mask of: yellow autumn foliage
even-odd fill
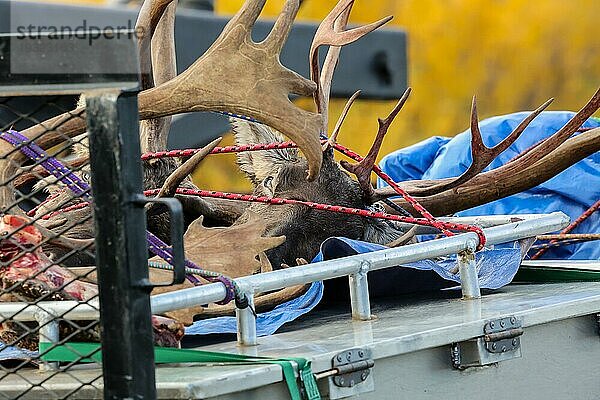
[[[556,98],[550,110],[576,110],[585,103],[600,84],[600,41],[596,35],[600,5],[599,0],[538,0],[356,0],[350,22],[365,23],[393,14],[392,26],[407,30],[409,47],[409,83],[413,90],[411,98],[392,127],[383,146],[381,154],[412,144],[432,135],[453,135],[462,131],[468,126],[471,97],[477,94],[480,118],[535,108],[550,97]],[[387,114],[393,105],[394,101],[360,101],[355,104],[343,128],[340,141],[363,154],[367,151],[377,127],[376,118]],[[201,167],[196,177],[200,186],[235,190],[247,189],[233,166],[233,157],[214,157]],[[337,0],[305,0],[297,19],[318,21],[324,17],[335,4]],[[243,0],[216,0],[216,11],[221,14],[235,14]],[[280,11],[285,0],[269,0],[263,12],[264,17],[275,17]],[[335,123],[345,101],[338,99],[332,101],[330,123]],[[310,107],[310,100],[302,100],[301,105]]]

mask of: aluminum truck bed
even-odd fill
[[[484,296],[480,299],[462,300],[459,294],[445,293],[436,298],[403,298],[374,302],[371,307],[375,316],[371,321],[352,321],[347,304],[319,310],[285,328],[284,332],[258,339],[258,346],[241,347],[234,341],[196,347],[200,349],[274,357],[287,356],[307,357],[313,361],[313,371],[317,373],[331,369],[332,358],[345,350],[361,348],[375,363],[365,381],[348,388],[335,386],[332,376],[318,381],[323,398],[338,398],[353,395],[361,399],[440,399],[444,398],[477,399],[597,399],[600,392],[600,373],[597,368],[600,357],[600,338],[598,334],[597,315],[600,310],[600,282],[582,282],[537,285],[514,284]],[[157,386],[160,398],[284,399],[290,398],[278,365],[229,366],[197,366],[187,364],[156,367]],[[513,317],[522,324],[523,334],[519,337],[520,349],[499,354],[507,360],[495,362],[493,358],[483,360],[491,364],[459,370],[453,367],[459,353],[472,362],[474,339],[483,337],[484,324],[504,317]],[[73,379],[59,375],[43,385],[62,394],[78,384]],[[17,382],[10,378],[0,381],[0,391],[7,395],[18,390]],[[78,397],[101,397],[101,381],[90,386],[90,391],[78,391]],[[33,369],[27,378],[38,381],[44,379],[44,374]],[[87,376],[98,376],[83,369],[74,375],[84,381]],[[35,390],[30,393],[31,398],[38,398]]]

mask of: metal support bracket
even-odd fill
[[[360,270],[357,273],[349,275],[349,281],[351,304],[352,314],[352,318],[356,320],[366,321],[371,319],[371,312],[369,292],[367,274],[370,268],[370,263],[364,260],[361,264]]]
[[[141,194],[134,194],[132,197],[132,204],[142,208],[148,204],[161,204],[166,207],[170,215],[170,241],[173,258],[170,263],[173,265],[173,277],[170,282],[152,282],[148,279],[144,278],[138,281],[134,281],[133,285],[149,288],[164,287],[182,284],[185,280],[185,255],[183,239],[184,231],[184,218],[182,206],[178,199],[174,198],[149,198]]]
[[[60,339],[60,333],[59,320],[56,316],[56,314],[50,310],[43,310],[41,309],[35,312],[35,318],[39,326],[39,343],[43,342],[57,344]],[[57,371],[59,368],[59,363],[51,362],[43,362],[39,364],[39,372],[44,372]]]
[[[481,294],[478,277],[477,265],[475,257],[475,251],[476,243],[470,242],[468,246],[467,250],[458,253],[457,261],[459,269],[463,299],[467,300],[480,298]]]
[[[475,339],[452,344],[451,351],[452,364],[454,368],[462,370],[467,368],[487,365],[507,360],[521,357],[520,337],[523,333],[522,324],[520,320],[514,316],[510,316],[493,320],[486,322],[483,328],[483,336]]]
[[[254,293],[251,288],[244,285],[241,288],[243,295],[244,293],[248,300],[248,307],[241,309],[236,308],[236,317],[238,328],[237,339],[239,346],[254,346],[258,345],[257,337],[256,318],[255,312],[253,311],[255,307],[254,302]]]

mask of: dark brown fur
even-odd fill
[[[306,180],[307,161],[299,155],[296,149],[238,153],[238,163],[241,169],[254,184],[254,195],[294,199],[363,209],[369,206],[364,200],[362,191],[356,181],[342,169],[330,150],[325,152],[322,166],[317,179],[311,182]],[[310,260],[318,253],[320,244],[329,237],[339,236],[385,244],[400,236],[402,232],[386,222],[362,217],[312,209],[302,205],[271,205],[260,203],[251,203],[247,210],[258,214],[267,221],[266,236],[286,236],[286,242],[266,253],[275,270],[283,264],[294,265],[297,257]],[[244,144],[282,142],[283,138],[280,134],[265,126],[239,120],[232,120],[237,144]],[[239,222],[244,222],[245,214],[240,217]]]

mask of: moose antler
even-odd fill
[[[309,171],[308,179],[313,179],[317,176],[322,160],[322,154],[318,136],[322,121],[321,115],[298,108],[288,98],[290,93],[309,96],[316,90],[316,84],[281,65],[279,55],[286,40],[299,7],[299,0],[288,0],[269,35],[261,43],[255,43],[251,37],[252,28],[267,0],[247,0],[240,10],[225,27],[223,31],[210,48],[185,71],[174,79],[139,93],[139,119],[148,119],[188,112],[203,111],[218,111],[243,115],[253,118],[278,130],[298,144],[308,161]],[[31,139],[36,139],[42,148],[48,148],[85,131],[84,108],[79,108],[68,113],[55,117],[27,130],[23,134]]]
[[[325,149],[334,145],[337,141],[337,139],[341,129],[341,127],[354,102],[361,94],[361,90],[358,90],[349,98],[344,107],[342,112],[339,117],[333,130],[325,145]]]
[[[367,34],[377,29],[390,21],[393,17],[389,16],[376,22],[349,30],[346,29],[350,13],[354,4],[354,0],[340,0],[318,27],[311,45],[310,55],[311,78],[317,86],[317,90],[314,95],[317,110],[323,117],[323,122],[322,133],[327,132],[328,112],[328,107],[331,85],[335,68],[337,65],[342,46],[355,42]],[[318,52],[320,47],[324,45],[330,45],[323,67],[322,75],[320,72]]]
[[[429,196],[419,198],[419,202],[434,215],[447,215],[524,191],[540,184],[546,181],[579,161],[600,150],[600,129],[598,128],[582,133],[574,137],[570,137],[594,112],[600,108],[600,89],[598,89],[588,103],[565,124],[561,129],[538,145],[528,150],[517,158],[493,170],[478,174],[454,189],[442,191]],[[455,181],[456,178],[425,181],[413,181],[402,182],[398,185],[411,194],[425,191],[429,188]],[[396,195],[395,191],[388,188],[384,188],[377,193],[383,197]],[[400,205],[404,205],[404,200],[393,200]]]
[[[452,188],[457,187],[473,178],[482,171],[503,152],[507,149],[519,138],[521,134],[534,119],[552,103],[555,99],[550,99],[543,104],[530,114],[504,139],[499,144],[489,149],[483,142],[478,120],[477,113],[476,98],[473,96],[471,116],[471,146],[472,162],[468,169],[461,175],[457,178],[418,190],[411,191],[411,194],[415,196],[426,196],[441,192]]]
[[[267,224],[261,217],[254,213],[249,213],[247,221],[229,227],[209,228],[203,226],[203,216],[190,224],[184,236],[184,242],[187,259],[210,271],[214,271],[232,278],[260,273],[264,265],[255,258],[261,253],[281,245],[285,240],[284,236],[270,237],[262,236]],[[165,314],[186,324],[191,324],[193,315],[202,313],[204,308],[199,306],[188,309],[178,310]],[[153,289],[153,294],[168,292],[192,286],[189,282],[180,285]],[[170,272],[151,270],[150,274],[151,280],[156,281],[161,277],[170,275]]]
[[[156,197],[173,197],[175,194],[178,187],[198,166],[211,151],[219,144],[222,139],[221,136],[204,147],[185,162],[168,176]]]
[[[371,182],[370,176],[376,161],[377,156],[381,147],[383,140],[395,118],[406,102],[411,92],[411,88],[407,88],[403,95],[389,115],[384,119],[378,118],[379,128],[374,142],[367,155],[363,160],[356,164],[352,164],[342,159],[340,163],[344,169],[356,176],[363,193],[363,195],[367,202],[371,203],[376,194]]]
[[[177,1],[171,0],[145,0],[139,12],[136,24],[136,31],[141,31],[142,35],[138,43],[138,47],[140,62],[140,68],[142,72],[142,80],[141,85],[143,90],[154,87],[156,77],[153,75],[163,76],[163,71],[167,71],[168,75],[160,82],[156,82],[159,84],[173,78],[177,74],[172,72],[175,65],[172,56],[174,56],[174,40],[173,32],[175,12]],[[153,64],[153,55],[162,58]],[[166,14],[165,12],[172,3],[170,9]],[[157,73],[156,68],[163,70]],[[154,53],[152,50],[153,46],[155,49]]]
[[[176,77],[177,73],[174,32],[175,16],[177,0],[145,0],[140,11],[136,25],[136,30],[141,30],[144,34],[139,42],[140,68],[142,72],[142,91],[164,83]],[[171,124],[171,116],[150,119],[140,122],[140,140],[142,152],[153,152],[165,149]]]
[[[266,0],[249,0],[225,27],[222,33],[202,57],[175,79],[140,94],[140,115],[144,118],[194,111],[217,111],[230,112],[251,117],[272,127],[285,134],[298,144],[308,161],[310,180],[317,176],[322,160],[322,156],[318,133],[321,123],[321,115],[299,109],[288,98],[288,94],[311,95],[315,89],[315,84],[281,65],[279,55],[288,35],[299,6],[298,0],[288,0],[269,35],[261,43],[255,43],[251,37],[252,28],[264,5]]]

